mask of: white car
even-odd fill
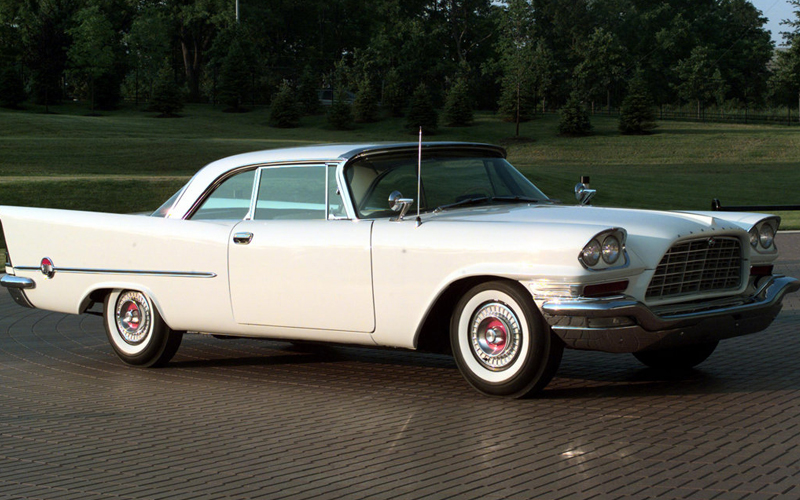
[[[151,217],[3,206],[0,211],[8,258],[2,283],[20,305],[77,314],[102,306],[110,346],[125,363],[152,367],[167,363],[177,351],[184,332],[303,341],[317,341],[451,352],[467,382],[485,394],[519,397],[544,388],[556,372],[564,347],[633,354],[648,366],[685,369],[706,360],[721,339],[762,331],[778,315],[784,295],[800,288],[798,280],[773,274],[779,218],[761,214],[664,212],[592,207],[586,204],[593,191],[577,186],[581,206],[566,206],[553,202],[505,160],[506,151],[494,145],[459,143],[331,145],[255,152],[222,159],[204,167]]]

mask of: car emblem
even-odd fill
[[[709,238],[707,242],[708,248],[713,248],[716,244],[716,242],[714,238]]]

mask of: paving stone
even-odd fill
[[[239,339],[224,341],[208,336],[186,335],[176,358],[166,369],[144,370],[125,366],[116,359],[107,343],[101,318],[58,314],[21,308],[0,292],[0,499],[106,498],[215,499],[497,498],[672,499],[756,500],[800,497],[800,294],[790,295],[778,320],[764,333],[724,341],[710,359],[685,376],[664,376],[644,368],[631,356],[567,350],[560,370],[541,398],[517,401],[482,397],[468,387],[448,356],[343,347],[303,350],[285,343]],[[800,278],[800,234],[778,234],[783,257],[776,270]]]

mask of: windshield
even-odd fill
[[[466,200],[478,199],[489,204],[496,201],[506,203],[517,198],[521,201],[548,201],[546,196],[503,158],[469,157],[458,157],[448,151],[447,156],[423,159],[420,192],[420,211],[425,212],[459,205]],[[389,217],[396,215],[389,207],[388,198],[392,192],[399,191],[403,197],[417,198],[417,156],[403,156],[367,158],[357,160],[346,167],[345,176],[358,216],[362,218]],[[408,212],[416,212],[417,199]]]

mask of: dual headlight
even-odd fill
[[[774,240],[780,220],[776,218],[769,218],[759,222],[750,229],[749,234],[750,244],[755,250],[766,251],[774,250]]]
[[[626,234],[623,229],[616,228],[601,232],[593,238],[584,247],[577,258],[586,269],[602,269],[622,265],[627,261],[624,257],[625,247],[624,248]]]

